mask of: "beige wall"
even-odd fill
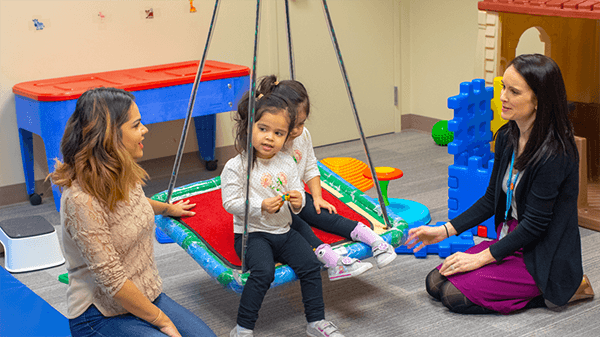
[[[155,1],[20,1],[0,0],[0,187],[24,183],[21,163],[12,87],[19,82],[176,62],[201,58],[214,2],[206,0],[193,1],[198,13],[189,14],[189,0]],[[445,107],[447,98],[458,93],[459,83],[473,79],[474,57],[477,34],[477,0],[328,0],[329,7],[366,135],[400,131],[400,114],[416,114],[437,119],[450,119],[453,113]],[[313,134],[315,146],[358,138],[345,89],[330,41],[320,1],[314,0],[290,1],[291,6],[297,76],[308,87],[313,103],[313,114],[307,125]],[[251,66],[255,2],[248,0],[224,0],[221,4],[217,25],[208,54],[209,59]],[[265,0],[263,6],[257,75],[275,73],[287,78],[288,70],[283,9],[283,1]],[[176,152],[183,121],[175,121],[148,126],[151,132],[145,143],[145,160],[172,155]],[[218,114],[217,147],[232,145],[230,113]],[[41,140],[34,137],[36,180],[44,177],[47,171]],[[39,18],[47,27],[42,31],[34,31],[32,18]],[[393,86],[399,86],[400,101],[398,108],[393,105]],[[155,20],[145,20],[143,10],[152,7],[155,11]],[[196,141],[187,141],[186,152],[197,150]],[[98,16],[99,11],[106,15],[103,23]],[[192,131],[188,137],[192,140],[196,137]]]
[[[478,17],[477,0],[444,1],[440,0],[430,1],[420,1],[416,0],[410,2],[410,31],[409,35],[410,47],[409,59],[401,62],[409,62],[410,76],[408,88],[409,92],[409,106],[403,112],[441,119],[452,119],[453,111],[447,108],[447,98],[459,94],[459,83],[473,79],[478,26]]]

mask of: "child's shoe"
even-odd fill
[[[320,321],[309,323],[307,327],[307,335],[311,337],[344,337],[344,335],[340,333],[338,329],[332,322],[324,320],[320,320]]]
[[[346,256],[339,259],[337,265],[328,269],[328,274],[330,281],[339,280],[359,275],[372,268],[372,264],[368,262],[362,262],[358,259],[352,258]]]
[[[389,264],[395,259],[397,255],[393,247],[389,244],[383,241],[381,241],[372,247],[373,256],[377,262],[378,268],[382,268]]]
[[[230,333],[230,337],[253,337],[253,330],[246,329],[237,325],[236,325]]]
[[[372,264],[367,262],[362,262],[356,259],[347,257],[342,257],[334,251],[332,249],[330,245],[326,244],[322,244],[314,251],[319,261],[323,263],[328,270],[329,279],[332,281],[357,276],[372,268]]]

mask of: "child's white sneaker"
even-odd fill
[[[241,327],[238,325],[236,325],[230,333],[230,337],[253,337],[253,330],[246,329]]]
[[[307,327],[307,335],[311,337],[344,337],[344,335],[340,333],[338,329],[332,322],[324,320],[320,320],[320,321],[309,323]]]
[[[382,268],[389,264],[395,259],[397,255],[394,250],[393,246],[385,242],[381,242],[372,247],[373,256],[377,263],[378,268]]]
[[[372,264],[368,262],[362,262],[358,259],[352,258],[346,256],[339,258],[336,266],[328,268],[328,274],[330,281],[334,281],[343,279],[359,275],[372,268]]]

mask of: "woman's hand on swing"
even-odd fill
[[[175,217],[194,216],[196,213],[189,210],[196,206],[196,204],[190,204],[190,200],[184,200],[186,201],[181,201],[174,204],[166,204],[168,205],[165,212],[165,215]]]

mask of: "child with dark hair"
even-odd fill
[[[328,274],[331,281],[338,280],[359,275],[371,268],[373,264],[338,254],[330,245],[322,242],[314,233],[310,227],[318,228],[323,231],[335,234],[350,240],[363,242],[372,248],[373,255],[379,268],[386,266],[396,258],[394,248],[373,231],[369,225],[339,216],[335,207],[322,198],[322,191],[320,183],[320,174],[309,131],[303,126],[310,113],[310,102],[308,94],[303,84],[298,81],[292,80],[278,81],[273,74],[262,79],[258,87],[258,93],[263,94],[273,93],[285,97],[293,104],[297,111],[295,124],[291,131],[284,148],[285,152],[294,158],[300,178],[307,184],[311,194],[306,194],[306,205],[299,214],[293,216],[292,228],[298,231],[313,247],[318,258],[328,269]]]
[[[248,212],[247,226],[248,238],[246,244],[245,262],[250,272],[242,293],[238,310],[237,325],[230,333],[231,337],[253,336],[253,332],[264,297],[274,279],[275,263],[279,262],[289,265],[299,277],[307,322],[307,334],[314,337],[319,336],[344,337],[334,325],[325,319],[321,275],[321,265],[313,253],[309,243],[297,232],[290,228],[292,221],[292,212],[299,213],[305,205],[304,191],[292,158],[280,152],[293,128],[296,115],[295,110],[287,99],[277,94],[260,95],[255,98],[246,93],[238,105],[236,119],[236,134],[235,145],[239,154],[227,162],[221,174],[223,207],[234,216],[235,249],[238,256],[242,257],[246,194],[248,155],[247,148],[248,124],[249,114],[248,107],[249,99],[256,99],[255,117],[252,126],[252,168],[249,179]]]

